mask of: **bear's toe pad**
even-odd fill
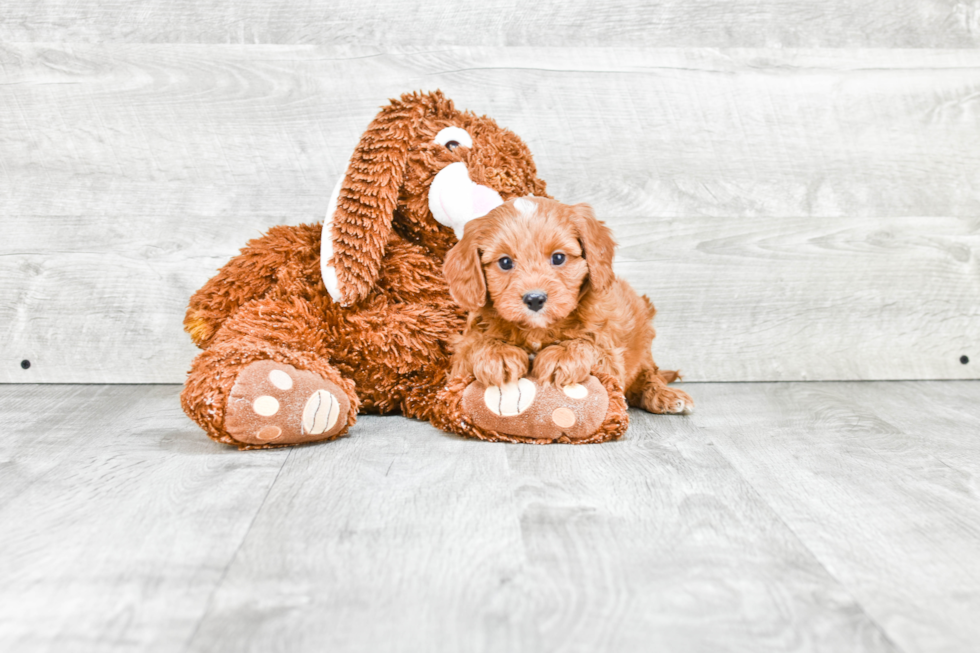
[[[462,408],[476,426],[520,440],[539,443],[556,442],[572,442],[586,440],[596,432],[605,418],[609,403],[608,393],[596,377],[591,376],[583,383],[560,387],[542,384],[527,378],[501,386],[484,386],[477,382],[471,383],[463,393]]]
[[[299,370],[290,365],[263,359],[247,365],[239,374],[229,396],[225,418],[225,430],[236,440],[245,444],[275,446],[332,439],[346,427],[351,402],[340,388],[311,371]]]

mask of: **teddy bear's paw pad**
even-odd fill
[[[484,402],[488,410],[497,416],[506,417],[516,416],[526,411],[533,403],[536,393],[536,388],[534,383],[528,379],[523,378],[518,381],[500,386],[488,386],[484,392]]]
[[[518,439],[542,443],[575,441],[588,438],[595,433],[604,420],[609,404],[608,392],[595,377],[590,376],[584,383],[559,387],[542,384],[527,378],[501,386],[484,386],[476,382],[467,387],[463,394],[462,407],[476,426]]]
[[[338,421],[340,410],[340,404],[336,397],[326,390],[321,389],[313,393],[307,401],[303,411],[302,420],[302,429],[304,433],[318,435],[332,430]]]
[[[328,439],[338,434],[346,424],[350,408],[349,399],[337,386],[311,371],[298,370],[292,366],[267,360],[250,363],[239,374],[229,396],[225,420],[225,429],[232,437],[241,442],[254,445],[274,445],[293,444]]]

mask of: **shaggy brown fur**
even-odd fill
[[[453,230],[436,222],[429,208],[429,191],[436,174],[455,163],[465,164],[469,179],[506,199],[528,195],[546,196],[545,182],[538,178],[530,152],[520,139],[488,118],[457,110],[440,92],[405,95],[382,109],[359,141],[341,186],[331,228],[332,262],[340,294],[336,302],[327,291],[320,265],[322,225],[278,226],[250,243],[191,298],[184,326],[202,351],[194,361],[180,399],[185,412],[215,440],[247,449],[283,446],[341,436],[355,423],[357,412],[400,412],[467,436],[506,440],[509,436],[480,428],[458,410],[467,384],[447,386],[452,340],[459,336],[466,314],[452,302],[441,268],[446,254],[456,240]],[[610,395],[608,417],[596,436],[625,429],[625,406]],[[472,146],[433,141],[447,127],[463,128],[472,138]]]
[[[615,245],[610,230],[595,218],[589,205],[568,206],[553,200],[535,197],[512,200],[467,225],[463,239],[448,254],[444,271],[453,297],[470,312],[465,332],[454,348],[452,377],[473,378],[485,386],[501,386],[529,375],[539,383],[562,386],[584,383],[591,373],[612,377],[625,392],[629,403],[655,413],[689,412],[694,403],[685,392],[666,386],[678,376],[674,371],[659,371],[652,358],[654,307],[646,297],[639,296],[626,281],[615,276],[612,267]]]
[[[464,162],[472,181],[496,190],[503,199],[529,194],[546,195],[545,183],[539,179],[529,150],[515,134],[498,126],[491,118],[457,110],[440,92],[406,95],[383,108],[360,139],[344,179],[333,222],[334,252],[332,262],[345,295],[340,303],[330,299],[320,273],[321,225],[279,226],[250,243],[191,298],[184,326],[202,352],[194,362],[181,397],[183,408],[213,439],[245,448],[293,445],[288,439],[263,442],[247,434],[229,432],[224,422],[230,396],[241,371],[255,361],[270,360],[316,373],[346,395],[352,409],[342,418],[352,426],[357,411],[382,413],[398,411],[412,417],[431,420],[438,407],[436,396],[446,383],[451,341],[461,331],[466,315],[451,301],[441,269],[445,254],[457,240],[452,230],[433,221],[426,198],[435,173],[452,163]],[[474,146],[449,148],[432,141],[440,130],[453,125],[464,129],[472,136]]]

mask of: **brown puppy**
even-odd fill
[[[654,307],[645,296],[640,296],[611,270],[615,245],[610,230],[596,218],[587,203],[569,206],[550,199],[527,197],[512,200],[466,225],[463,238],[447,255],[444,271],[454,300],[470,312],[464,334],[453,349],[453,377],[472,375],[484,386],[497,386],[517,381],[529,373],[540,383],[564,386],[584,382],[593,371],[605,372],[620,380],[629,404],[656,413],[687,413],[693,408],[693,401],[685,392],[666,386],[679,376],[676,372],[658,370],[651,355]]]

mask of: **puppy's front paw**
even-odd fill
[[[473,364],[473,374],[477,381],[486,386],[500,386],[517,381],[527,375],[529,367],[529,360],[528,353],[522,349],[512,346],[503,346],[490,350],[485,350],[479,354]]]
[[[581,347],[557,345],[553,345],[544,349],[536,355],[533,366],[533,377],[541,383],[562,387],[573,384],[581,384],[588,378],[595,358],[590,355],[591,351],[585,350]]]

